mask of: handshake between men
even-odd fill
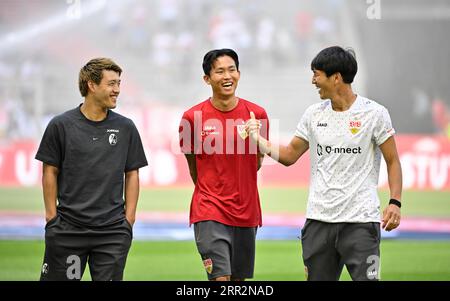
[[[250,119],[246,122],[245,127],[247,133],[252,141],[254,141],[258,145],[260,153],[269,155],[271,157],[275,160],[278,160],[279,156],[278,157],[279,152],[278,147],[274,147],[269,141],[262,137],[259,133],[262,125],[261,121],[256,119],[254,112],[250,112]]]

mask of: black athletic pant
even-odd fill
[[[380,276],[380,224],[375,222],[363,223],[327,223],[315,220],[307,219],[302,231],[302,239],[303,259],[307,276],[307,280],[318,281],[335,281],[339,280],[344,264],[345,265],[352,279],[362,281],[375,280],[379,280]]]
[[[58,215],[58,216],[47,223],[45,229],[45,252],[43,265],[41,271],[41,281],[55,280],[57,281],[80,280],[88,263],[92,280],[97,281],[122,280],[127,256],[132,240],[132,228],[128,221],[124,220],[107,227],[95,229],[82,227],[71,224]]]

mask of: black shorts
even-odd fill
[[[43,265],[41,271],[40,281],[56,281],[81,280],[87,263],[88,263],[92,280],[97,281],[122,280],[127,256],[132,240],[132,228],[126,219],[105,228],[97,229],[87,228],[74,225],[68,222],[58,215],[47,223],[45,227],[45,252]]]
[[[353,280],[380,280],[380,223],[373,222],[365,223],[328,223],[315,220],[307,219],[302,230],[302,240],[303,258],[307,280],[316,280],[335,281],[339,280],[344,264]]]
[[[194,224],[194,228],[195,240],[205,268],[209,280],[224,276],[231,276],[232,279],[247,279],[253,277],[255,256],[255,244],[257,227],[238,227],[225,225],[214,221],[203,221]]]

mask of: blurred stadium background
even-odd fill
[[[125,273],[125,280],[206,280],[188,223],[188,212],[192,189],[185,160],[178,150],[178,123],[184,110],[210,96],[210,88],[203,84],[201,64],[203,55],[212,48],[227,47],[236,49],[241,57],[241,80],[237,95],[265,106],[271,121],[271,137],[282,142],[289,141],[304,110],[319,99],[311,82],[310,61],[321,48],[333,45],[350,46],[356,50],[359,69],[354,85],[355,91],[379,102],[389,109],[397,134],[396,138],[404,173],[403,219],[400,229],[382,235],[382,280],[450,280],[450,42],[445,38],[450,30],[450,3],[445,0],[303,0],[51,0],[0,0],[0,280],[38,280],[44,248],[44,210],[40,184],[41,166],[34,156],[44,129],[52,117],[81,103],[77,84],[79,68],[91,58],[101,56],[111,57],[124,69],[118,111],[134,120],[143,138],[150,166],[140,171],[142,188],[134,234],[134,241]],[[258,233],[255,280],[304,280],[299,237],[304,220],[308,183],[309,164],[306,156],[293,167],[285,168],[267,159],[260,173],[260,183],[264,225]],[[380,196],[384,207],[388,199],[386,171],[383,165],[380,177]]]

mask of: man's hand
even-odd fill
[[[384,209],[383,213],[382,224],[382,228],[386,230],[386,231],[390,231],[397,228],[400,224],[401,216],[400,208],[394,204],[390,204],[389,206]]]
[[[256,120],[255,115],[253,112],[250,112],[250,116],[251,118],[246,122],[245,127],[246,130],[251,139],[255,142],[258,142],[259,135],[259,131],[261,127],[261,122],[258,120]]]
[[[46,212],[45,220],[47,224],[50,220],[51,220],[56,217],[57,214],[55,210],[54,214],[53,212],[49,213]]]
[[[133,227],[133,226],[135,222],[135,215],[132,216],[128,214],[126,214],[126,218],[130,225]]]

